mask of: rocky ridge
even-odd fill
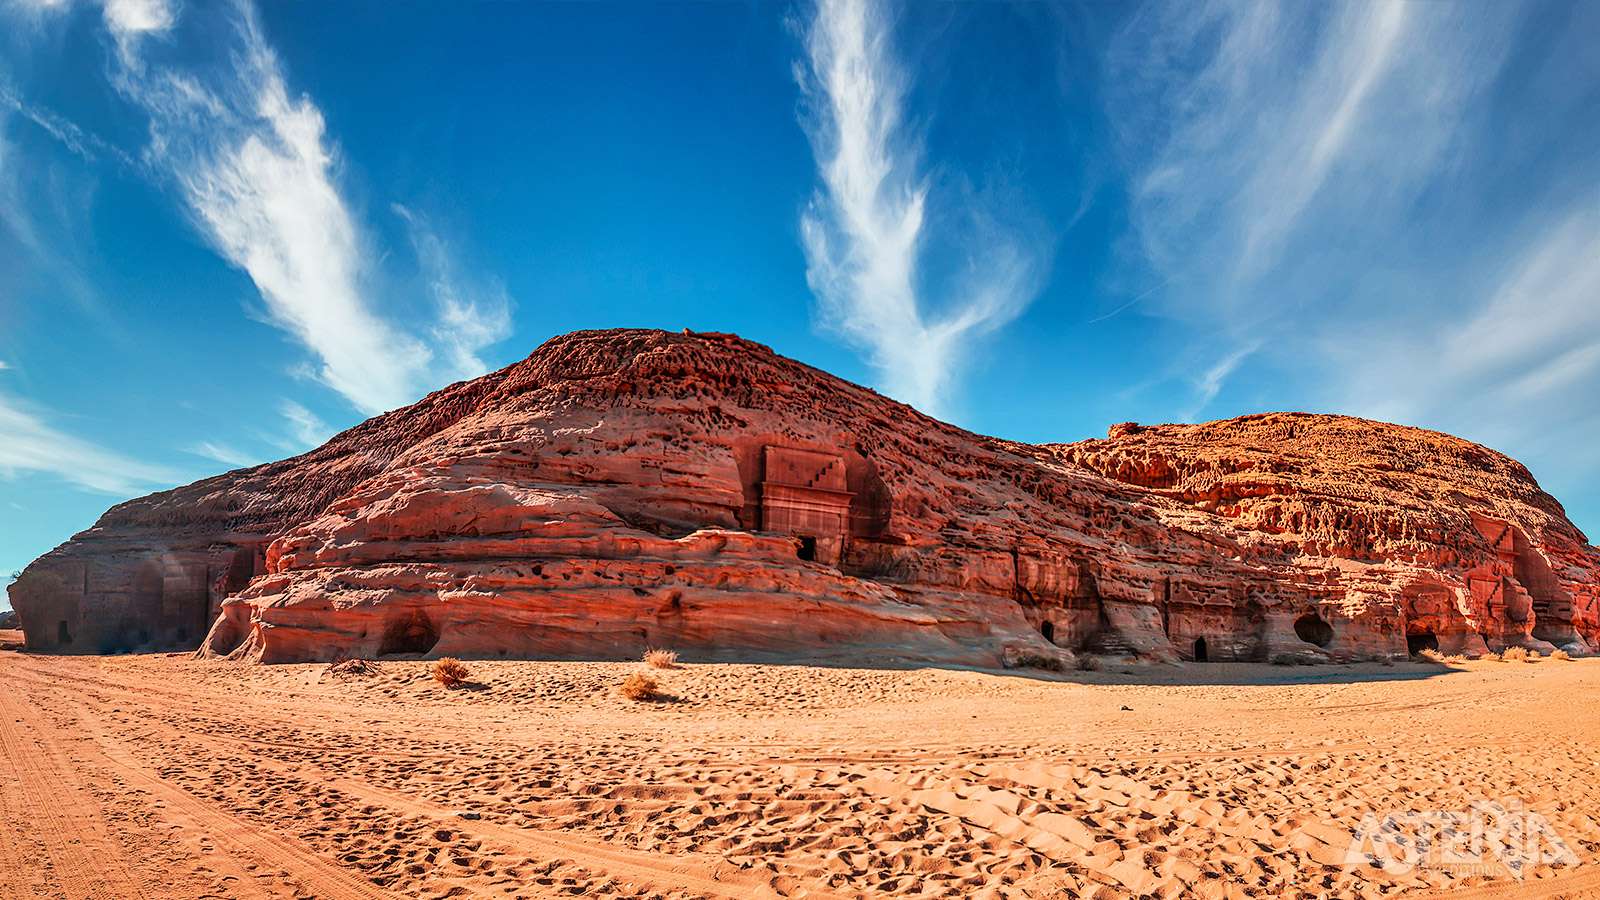
[[[33,649],[98,652],[203,641],[202,652],[270,662],[397,654],[616,658],[665,645],[691,658],[997,664],[1031,657],[1070,663],[1073,653],[1125,654],[1151,660],[1345,660],[1399,655],[1427,646],[1468,654],[1509,646],[1586,648],[1600,636],[1600,555],[1520,464],[1449,435],[1338,416],[1280,413],[1198,425],[1115,426],[1107,439],[1036,447],[972,434],[731,335],[614,330],[556,337],[519,363],[366,422],[306,455],[221,476],[116,506],[97,525],[29,566],[29,588],[11,593]]]

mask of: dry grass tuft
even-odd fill
[[[1451,665],[1462,665],[1467,663],[1468,659],[1465,655],[1459,654],[1454,654],[1444,657],[1444,663]]]
[[[1519,647],[1509,647],[1502,654],[1502,659],[1507,662],[1518,661],[1528,661],[1530,654],[1525,648]]]
[[[1031,652],[1024,652],[1004,660],[1006,668],[1031,668],[1059,672],[1065,671],[1065,666],[1059,658]]]
[[[1490,651],[1478,657],[1479,661],[1502,661],[1502,657],[1498,652]]]
[[[429,671],[434,680],[446,687],[456,687],[466,682],[471,675],[470,670],[456,658],[440,658],[432,664]]]
[[[642,672],[634,672],[628,676],[619,688],[619,693],[628,699],[641,702],[652,701],[659,699],[661,695],[659,683],[651,676]]]
[[[371,677],[381,674],[382,670],[374,661],[365,659],[345,657],[341,654],[328,664],[324,671],[325,675],[338,677],[342,679],[354,677]]]
[[[1103,665],[1100,657],[1085,653],[1077,656],[1075,664],[1078,670],[1089,672],[1101,670]]]
[[[1551,653],[1548,658],[1557,661],[1567,661],[1571,659],[1570,655],[1567,651],[1558,648]]]
[[[1417,653],[1417,656],[1426,661],[1442,665],[1446,664],[1446,657],[1437,650],[1429,648],[1424,648]]]
[[[659,669],[671,669],[676,668],[677,654],[672,650],[656,648],[649,648],[644,654],[642,661],[652,667]]]

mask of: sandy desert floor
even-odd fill
[[[1600,660],[1297,668],[1220,664],[1033,677],[965,671],[694,664],[656,673],[673,702],[631,703],[615,688],[639,663],[471,662],[473,683],[449,690],[428,679],[426,662],[387,661],[371,676],[331,676],[323,665],[249,667],[169,656],[43,657],[0,651],[0,897],[8,898],[723,898],[1382,897],[1600,897]],[[1466,810],[1476,800],[1537,812],[1577,859],[1526,865],[1518,882],[1500,864],[1458,868],[1346,865],[1350,839],[1367,814]]]

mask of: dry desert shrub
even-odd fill
[[[1502,659],[1507,662],[1520,661],[1528,661],[1530,654],[1525,648],[1519,647],[1510,647],[1505,650],[1502,655]]]
[[[1459,665],[1467,663],[1468,659],[1465,655],[1459,654],[1453,654],[1448,656],[1444,657],[1444,663],[1451,665]]]
[[[1429,648],[1424,648],[1418,652],[1418,656],[1424,660],[1441,665],[1446,664],[1446,657],[1437,650]]]
[[[325,674],[342,678],[355,677],[371,677],[380,674],[382,670],[376,663],[371,660],[356,658],[349,658],[341,655],[328,664],[325,670]]]
[[[643,662],[654,668],[661,669],[669,669],[676,668],[677,656],[675,652],[667,649],[651,648],[644,653]]]
[[[464,683],[471,675],[470,670],[457,659],[447,657],[435,661],[430,668],[430,674],[437,682],[446,687],[454,687]]]
[[[1502,661],[1502,656],[1496,652],[1490,651],[1477,658],[1483,661]]]
[[[1078,670],[1087,672],[1098,671],[1102,669],[1102,660],[1097,656],[1085,653],[1078,656],[1075,665]]]
[[[1567,661],[1571,659],[1570,655],[1567,651],[1558,648],[1551,653],[1548,658],[1551,660],[1560,661]]]
[[[634,672],[628,676],[619,688],[619,693],[628,699],[641,702],[648,701],[654,701],[660,697],[660,687],[657,681],[651,676],[642,672]]]
[[[1065,666],[1059,658],[1031,652],[1023,652],[1004,661],[1007,668],[1032,668],[1058,672],[1065,671]]]

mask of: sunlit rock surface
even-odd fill
[[[1150,660],[1330,661],[1401,655],[1426,647],[1467,654],[1510,646],[1583,650],[1597,637],[1600,557],[1523,467],[1496,452],[1441,434],[1345,417],[1284,413],[1197,425],[1113,426],[1109,439],[1033,447],[972,434],[733,336],[616,329],[557,337],[522,362],[366,422],[304,456],[227,474],[114,507],[95,526],[34,563],[27,596],[12,595],[32,649],[92,652],[201,644],[204,653],[271,662],[398,654],[617,658],[660,645],[697,659],[803,658],[842,662],[998,665],[1032,654],[1071,662],[1072,653],[1123,654]]]

